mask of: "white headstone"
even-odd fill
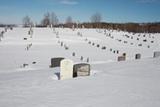
[[[65,59],[61,61],[61,63],[60,70],[61,68],[60,75],[60,79],[62,80],[69,79],[73,78],[73,61],[68,59]]]

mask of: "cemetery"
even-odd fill
[[[67,90],[71,89],[75,89],[75,95],[77,95],[77,91],[83,91],[86,95],[93,90],[97,93],[97,86],[99,90],[98,94],[102,89],[103,86],[105,90],[112,88],[112,81],[116,82],[116,88],[110,90],[117,89],[121,84],[124,89],[125,85],[121,83],[130,81],[130,80],[135,82],[132,85],[140,84],[135,81],[135,78],[139,80],[144,79],[149,80],[147,79],[151,77],[155,79],[159,79],[159,75],[157,72],[151,73],[152,69],[158,70],[159,63],[160,57],[160,38],[159,33],[151,34],[153,33],[147,34],[131,33],[122,31],[103,29],[88,29],[84,27],[83,29],[73,28],[37,28],[35,27],[23,28],[16,27],[11,30],[4,28],[0,28],[0,32],[2,32],[0,36],[0,76],[0,80],[6,84],[10,84],[19,88],[27,87],[28,89],[33,91],[32,87],[36,88],[41,86],[41,90],[45,89],[44,93],[48,93],[48,96],[52,96],[51,92],[55,93],[56,91],[57,96],[61,95],[65,93],[63,89]],[[10,79],[17,84],[13,84],[8,80],[5,79]],[[42,92],[38,92],[40,96]],[[143,91],[146,88],[142,88]],[[2,89],[4,93],[6,91]],[[62,94],[58,91],[60,90]],[[119,85],[119,81],[121,82]],[[94,84],[96,84],[96,88]]]
[[[160,0],[1,0],[0,5],[0,90],[0,107],[160,107],[160,87],[159,83],[160,79]]]

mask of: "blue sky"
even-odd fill
[[[97,12],[101,13],[103,18],[103,21],[110,22],[155,22],[160,21],[160,0],[0,0],[0,23],[12,23],[21,24],[22,22],[22,18],[27,15],[31,17],[33,21],[39,23],[43,17],[44,13],[48,12],[52,12],[52,11],[56,13],[58,17],[61,22],[64,22],[67,16],[72,16],[75,22],[76,21],[83,22],[83,21],[87,22],[91,20],[90,19],[91,15]]]

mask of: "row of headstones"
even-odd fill
[[[90,74],[90,65],[85,63],[74,64],[72,60],[67,59],[60,57],[58,58],[53,58],[51,59],[51,63],[50,67],[52,68],[56,67],[60,67],[60,73],[61,74],[57,75],[59,80],[69,79],[81,76],[89,76]]]
[[[3,37],[4,39],[4,34],[9,30],[7,29],[12,30],[13,30],[13,27],[5,27],[3,32],[2,30],[0,33],[0,40],[1,42]]]
[[[68,47],[63,41],[58,40],[58,42],[60,45],[60,46],[65,48],[65,50],[68,50],[69,49],[69,45]]]
[[[29,64],[25,63],[21,65],[20,68],[24,68],[29,66]],[[32,64],[36,64],[38,62],[33,61],[35,62],[32,62]]]
[[[59,40],[58,42],[61,46],[62,47],[66,48],[64,49],[67,50],[69,49],[69,45],[68,47],[64,42]],[[76,53],[74,52],[72,52],[72,56],[75,57],[76,55]],[[81,55],[80,60],[83,61],[84,59],[83,55],[82,57]],[[89,56],[86,61],[88,64],[89,60]]]
[[[89,44],[93,46],[97,46],[95,47],[100,48],[100,44],[97,44],[93,42],[93,44],[90,40],[89,42],[88,39],[86,37],[85,41],[87,42],[88,41],[88,45]],[[114,50],[111,48],[110,49],[111,53],[113,51],[114,55],[115,53],[119,54],[119,50]],[[78,32],[77,31],[77,35],[82,37],[83,36],[82,33]],[[106,46],[102,46],[101,48],[102,50],[106,50]],[[97,30],[96,29],[96,31],[97,31]],[[109,33],[109,35],[110,35],[110,34]]]
[[[128,38],[130,38],[133,39],[133,36],[129,36],[127,34],[122,36],[124,36]],[[146,42],[149,41],[147,39],[143,39],[143,42]],[[138,36],[136,40],[139,41],[140,39]],[[154,40],[151,40],[150,42],[152,43],[154,43]],[[146,35],[143,35],[143,37],[146,37]],[[152,38],[154,38],[153,36]],[[139,36],[139,35],[138,35]]]
[[[116,60],[121,61],[125,61],[126,59],[126,53],[122,53],[124,54],[122,56],[118,56],[118,59]],[[153,53],[153,58],[155,58],[160,57],[160,51],[157,51]],[[136,59],[141,59],[141,54],[139,53],[135,55],[135,59],[138,60]]]
[[[97,46],[95,47],[100,48],[100,44],[97,44],[93,42],[93,43],[90,41],[87,43],[93,46]],[[109,49],[111,53],[112,52],[115,54],[119,54],[119,50],[115,50],[111,48]],[[106,50],[107,49],[106,46],[102,46],[101,48],[102,50]],[[85,41],[88,41],[88,39],[85,39]]]
[[[105,33],[106,37],[111,37],[109,38],[114,39],[114,36],[111,36],[111,33],[107,33],[109,34]],[[130,38],[133,39],[133,36],[129,36],[126,34],[124,35],[122,35],[128,38],[132,37]],[[119,42],[122,42],[122,40],[120,39],[115,39]],[[123,41],[124,44],[127,44],[129,42],[127,41]],[[137,45],[140,47],[143,45],[141,43]],[[147,39],[144,39],[143,42],[147,42]],[[153,40],[149,42],[151,42],[153,45],[154,41],[155,40]],[[141,40],[139,39],[141,38],[137,38],[137,41]],[[130,43],[130,45],[133,45],[135,43]],[[150,48],[150,45],[146,46],[149,48]],[[146,37],[146,35],[143,35],[143,37]],[[154,38],[153,36],[152,38]]]

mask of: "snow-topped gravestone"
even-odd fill
[[[160,51],[156,51],[155,53],[154,51],[154,56],[153,57],[155,58],[160,57]]]
[[[61,61],[60,72],[60,79],[62,80],[69,79],[73,78],[73,61],[68,59],[65,59]]]
[[[136,54],[135,57],[135,59],[141,59],[141,54]]]
[[[84,76],[89,76],[90,74],[90,65],[85,63],[81,63],[79,64],[75,64],[73,68],[73,77]]]
[[[53,58],[51,59],[51,63],[50,67],[60,67],[61,60],[65,59],[61,57],[55,57],[57,58]]]

